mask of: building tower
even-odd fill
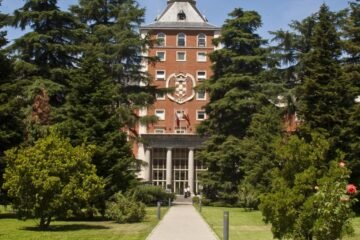
[[[218,37],[221,29],[208,23],[206,18],[200,13],[196,6],[196,0],[168,0],[166,8],[161,15],[156,18],[154,23],[140,27],[141,34],[157,41],[155,45],[147,50],[146,56],[156,56],[161,60],[155,64],[144,64],[145,69],[152,78],[152,84],[161,88],[170,88],[174,90],[170,94],[158,95],[155,104],[151,107],[140,111],[140,116],[155,115],[160,119],[155,125],[139,126],[138,133],[145,140],[134,149],[136,157],[142,160],[147,164],[142,169],[139,177],[145,181],[169,189],[178,194],[183,194],[184,188],[189,187],[192,194],[198,193],[199,189],[197,178],[199,172],[205,170],[201,160],[195,160],[196,151],[204,140],[196,134],[196,126],[207,117],[203,108],[208,101],[206,92],[194,89],[197,85],[211,76],[211,63],[207,55],[216,49],[212,44],[212,39]]]

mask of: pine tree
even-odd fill
[[[299,89],[301,105],[300,108],[300,113],[304,120],[307,129],[313,131],[318,131],[323,132],[329,136],[333,145],[334,150],[342,147],[341,136],[349,117],[349,113],[348,109],[353,105],[353,100],[350,95],[347,81],[344,80],[340,63],[341,49],[339,32],[335,29],[337,17],[326,5],[322,5],[317,16],[317,21],[311,41],[312,48],[301,60],[304,67],[304,77],[303,84]]]
[[[199,155],[199,159],[203,159],[207,163],[208,171],[203,175],[204,192],[206,197],[214,201],[222,201],[233,204],[237,201],[238,186],[243,176],[243,161],[244,157],[241,147],[241,139],[245,137],[253,116],[258,111],[260,104],[268,101],[259,93],[261,90],[259,76],[263,69],[265,58],[265,51],[260,47],[264,42],[255,32],[261,25],[261,19],[258,13],[251,11],[244,11],[241,9],[236,9],[228,15],[231,17],[226,21],[222,29],[222,33],[220,37],[213,42],[217,45],[222,44],[223,48],[212,53],[210,57],[214,64],[213,66],[214,76],[203,86],[208,90],[210,97],[210,102],[206,106],[206,111],[209,117],[198,129],[199,133],[211,135],[210,139],[204,144],[204,148]]]
[[[15,41],[10,47],[16,61],[15,70],[17,77],[16,81],[25,88],[22,95],[27,102],[26,110],[27,140],[32,141],[41,135],[41,126],[45,126],[54,124],[63,120],[59,111],[60,107],[64,104],[64,97],[67,92],[70,70],[75,66],[78,53],[78,49],[75,43],[81,35],[81,30],[71,14],[60,10],[56,0],[39,1],[33,0],[26,0],[23,6],[14,12],[12,25],[23,30],[29,27],[30,31]]]
[[[346,147],[346,151],[348,154],[346,158],[352,170],[352,179],[354,183],[360,184],[360,162],[359,157],[360,137],[360,104],[358,99],[360,95],[360,20],[360,5],[357,1],[350,3],[350,11],[343,28],[344,40],[344,48],[348,56],[344,60],[342,67],[344,72],[344,80],[348,83],[350,91],[350,98],[355,99],[354,105],[351,109],[350,121],[348,121],[348,127],[344,134],[344,142],[348,143]]]
[[[86,27],[86,35],[81,43],[82,55],[79,64],[79,69],[73,72],[70,86],[71,90],[67,98],[66,109],[66,115],[67,119],[61,127],[64,133],[70,137],[73,143],[77,144],[82,141],[86,141],[97,146],[93,161],[97,168],[97,173],[106,179],[105,194],[100,202],[102,203],[118,191],[125,191],[135,182],[135,167],[136,161],[132,153],[131,145],[127,140],[125,130],[126,126],[130,128],[140,119],[135,114],[137,109],[153,103],[155,94],[155,88],[149,86],[147,75],[141,71],[141,63],[142,59],[140,55],[147,41],[141,38],[137,30],[143,20],[144,10],[139,8],[135,1],[131,0],[116,1],[104,0],[81,0],[78,5],[72,6],[71,10]]]
[[[5,167],[5,163],[3,161],[3,155],[5,151],[17,145],[23,141],[23,129],[22,118],[19,107],[21,104],[21,99],[16,97],[20,95],[20,87],[14,83],[13,61],[9,60],[3,48],[7,43],[5,31],[0,31],[0,102],[0,204],[6,202],[6,194],[1,189],[3,181],[3,171]],[[0,30],[6,23],[8,16],[0,13]]]

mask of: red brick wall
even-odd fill
[[[153,31],[151,38],[155,39],[158,32],[166,33],[166,45],[163,47],[157,47],[155,46],[149,50],[149,56],[155,56],[157,51],[166,51],[166,60],[163,62],[159,62],[154,65],[149,65],[148,68],[149,73],[152,77],[154,85],[164,88],[167,80],[156,80],[155,77],[156,70],[166,70],[166,79],[172,74],[185,73],[192,74],[196,80],[197,71],[207,71],[207,79],[212,75],[211,68],[211,63],[208,56],[206,62],[197,62],[197,53],[198,51],[210,53],[215,50],[212,44],[212,40],[214,36],[214,31],[183,31],[167,30],[165,31]],[[165,109],[166,117],[164,121],[159,121],[155,124],[151,126],[148,126],[148,133],[154,133],[154,129],[158,127],[165,128],[166,133],[174,133],[174,129],[176,126],[175,110],[183,110],[189,116],[191,125],[189,126],[186,120],[180,121],[180,127],[187,127],[187,133],[195,133],[196,127],[199,123],[196,119],[196,111],[201,110],[208,101],[209,97],[207,93],[206,100],[196,100],[196,96],[190,101],[183,104],[179,104],[171,100],[166,96],[166,100],[158,100],[148,111],[148,115],[154,115],[154,109]],[[197,48],[197,37],[199,33],[203,33],[207,35],[206,47]],[[180,31],[186,34],[186,47],[177,47],[177,35]],[[176,51],[186,51],[186,61],[176,61]],[[196,84],[200,83],[197,80]]]

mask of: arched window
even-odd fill
[[[198,36],[197,43],[198,47],[206,47],[206,35],[202,33],[201,32]]]
[[[183,33],[179,33],[177,36],[177,46],[181,47],[185,47],[186,45],[186,35]]]
[[[164,47],[166,44],[166,35],[163,33],[158,33],[157,36],[157,45],[161,47]]]

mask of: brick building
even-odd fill
[[[156,18],[154,23],[140,27],[141,34],[157,40],[157,44],[147,50],[146,56],[156,56],[161,60],[155,64],[144,64],[144,68],[152,76],[153,84],[162,88],[170,88],[174,90],[170,93],[157,96],[157,102],[151,107],[140,111],[140,116],[155,115],[160,119],[156,124],[146,126],[142,125],[138,127],[138,132],[145,141],[135,148],[135,155],[146,163],[142,168],[140,176],[144,181],[167,188],[178,194],[183,194],[184,188],[189,187],[192,194],[197,193],[199,189],[197,178],[199,172],[205,170],[203,163],[195,157],[197,151],[203,140],[200,136],[196,135],[196,126],[207,117],[203,107],[208,101],[207,92],[195,90],[196,86],[211,76],[211,63],[207,55],[216,49],[212,44],[212,39],[220,35],[220,29],[208,23],[207,19],[200,13],[196,6],[196,1],[190,0],[168,0],[166,8],[161,15]]]

